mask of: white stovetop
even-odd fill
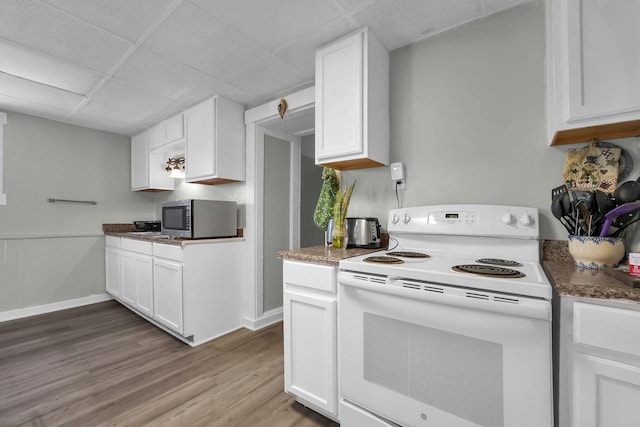
[[[446,255],[430,252],[431,257],[426,259],[411,259],[403,258],[404,264],[382,264],[365,262],[364,259],[371,256],[384,256],[387,251],[381,251],[370,254],[339,261],[339,269],[363,273],[436,283],[444,285],[450,285],[547,299],[551,299],[552,293],[551,286],[540,264],[536,262],[521,262],[522,266],[512,267],[504,267],[516,270],[525,274],[524,278],[503,278],[487,277],[471,274],[456,272],[450,268],[455,265],[468,264],[480,264],[475,261],[481,257],[466,255],[460,256]],[[411,250],[406,247],[399,250]]]

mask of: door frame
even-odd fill
[[[282,307],[264,313],[263,308],[263,218],[262,211],[264,192],[263,180],[264,164],[264,134],[291,142],[291,176],[298,179],[291,179],[290,190],[290,215],[292,219],[290,224],[289,243],[290,248],[298,247],[300,230],[299,220],[300,210],[300,138],[293,135],[280,134],[265,130],[264,124],[275,119],[279,119],[278,107],[281,97],[261,105],[245,111],[246,141],[246,222],[245,239],[247,243],[245,271],[243,323],[248,329],[255,330],[282,320]],[[286,96],[289,114],[315,107],[315,87],[313,86]]]

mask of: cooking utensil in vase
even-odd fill
[[[617,217],[621,215],[628,214],[640,210],[640,202],[636,202],[638,201],[624,204],[608,212],[605,216],[605,222],[600,233],[600,237],[606,237],[612,224],[613,220]]]
[[[627,203],[636,201],[640,199],[640,183],[635,181],[626,181],[618,186],[614,192],[613,191],[613,196],[619,206],[620,205]]]
[[[577,220],[575,206],[572,202],[570,194],[568,192],[563,194],[560,198],[560,202],[562,209],[562,215],[564,219],[568,222],[572,229],[571,233],[574,234],[576,233]]]
[[[568,192],[568,190],[567,186],[563,184],[563,185],[553,188],[551,192],[552,198],[552,202],[555,200],[560,198],[564,194]]]
[[[618,228],[615,232],[611,233],[611,237],[620,237],[622,233],[626,230],[627,227],[639,221],[640,220],[640,216],[638,211],[630,214],[623,215],[618,217],[612,221],[612,227]]]
[[[573,227],[568,223],[563,214],[563,210],[562,205],[560,199],[556,199],[552,201],[551,208],[552,213],[554,217],[558,219],[565,228],[571,235],[573,232]]]

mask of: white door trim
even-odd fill
[[[261,125],[279,117],[278,110],[279,98],[245,111],[246,139],[246,223],[245,238],[247,242],[246,267],[246,278],[243,291],[244,297],[244,326],[250,329],[266,326],[263,319],[267,314],[269,318],[268,324],[282,319],[282,314],[274,317],[273,309],[268,313],[263,313],[263,218],[262,211],[264,190],[263,185],[264,148],[263,143],[265,134],[292,142],[290,172],[292,177],[290,187],[291,200],[289,204],[292,208],[290,230],[290,248],[299,247],[300,231],[299,217],[300,191],[300,138],[292,135],[279,134],[266,131]],[[315,87],[310,87],[286,96],[289,114],[315,107]]]

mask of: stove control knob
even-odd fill
[[[393,224],[397,224],[399,222],[399,218],[395,213],[392,217],[392,222]]]
[[[524,213],[520,218],[520,223],[523,225],[528,226],[532,224],[533,223],[533,219],[528,213]]]
[[[402,220],[404,224],[405,223],[406,224],[410,222],[411,218],[408,213],[405,213]]]
[[[514,223],[514,218],[512,214],[508,212],[504,214],[502,218],[502,222],[507,225],[510,225]]]

